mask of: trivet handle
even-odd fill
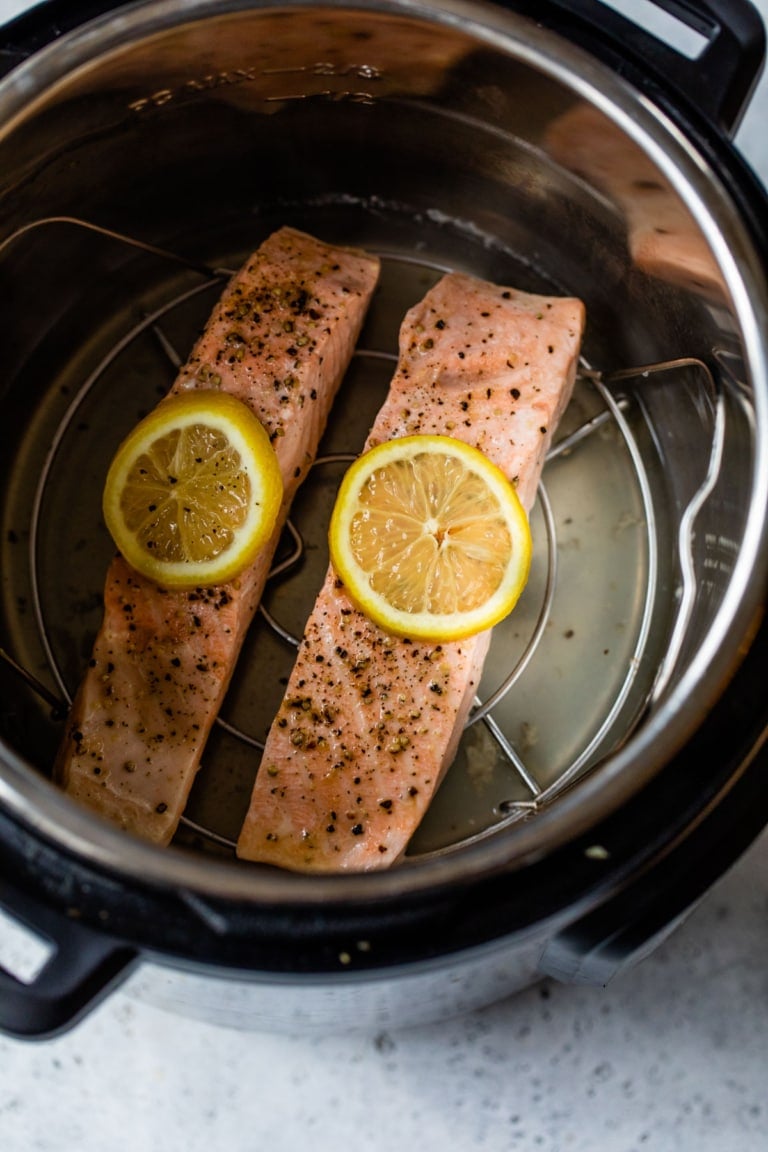
[[[53,951],[35,978],[28,983],[0,967],[0,1031],[19,1038],[46,1038],[65,1031],[98,1002],[118,981],[126,976],[137,959],[136,951],[122,943],[75,922],[68,921],[59,913],[54,912],[26,892],[22,895],[14,889],[6,876],[0,876],[0,908],[11,910],[14,918],[19,920],[17,908],[23,906],[34,932],[52,945]]]
[[[675,92],[684,98],[690,110],[703,116],[731,137],[735,132],[762,70],[766,48],[766,35],[762,19],[750,0],[647,0],[704,38],[703,50],[694,58],[688,57],[600,0],[502,0],[505,7],[526,12],[601,57],[609,56],[608,62],[637,86],[647,91],[654,86]]]

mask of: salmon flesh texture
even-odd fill
[[[359,871],[384,868],[401,858],[455,752],[476,692],[491,633],[442,644],[396,639],[356,609],[330,567],[306,629],[282,704],[270,730],[237,848],[240,857],[303,872]],[[458,274],[448,274],[408,313],[401,328],[398,367],[365,447],[417,433],[450,435],[478,447],[514,482],[524,507],[531,508],[552,434],[571,396],[585,319],[580,300],[528,294]]]
[[[247,629],[258,606],[290,501],[311,465],[336,391],[348,364],[378,278],[380,261],[360,251],[330,246],[287,226],[270,236],[229,283],[170,392],[216,387],[245,401],[264,425],[276,450],[284,485],[284,498],[275,532],[252,566],[229,584],[191,591],[167,590],[140,575],[118,554],[113,560],[106,579],[103,619],[86,673],[76,696],[56,763],[56,776],[68,794],[115,823],[149,841],[166,845],[174,834],[198,768],[205,741],[218,712]]]

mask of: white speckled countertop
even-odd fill
[[[233,1152],[355,1149],[359,1152],[477,1150],[508,1152],[763,1152],[768,1146],[768,833],[764,833],[672,938],[638,968],[601,990],[545,983],[496,1006],[439,1025],[366,1037],[289,1037],[230,1031],[161,1012],[133,997],[130,981],[68,1035],[52,1041],[25,1043],[0,1038],[0,1152],[99,1152],[128,1149],[144,1152]],[[737,139],[756,169],[768,182],[768,81],[762,82]],[[20,0],[0,0],[0,23],[27,6]],[[10,932],[0,917],[0,945]],[[768,0],[757,5],[768,19]]]

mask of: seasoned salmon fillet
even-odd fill
[[[268,238],[229,283],[170,391],[217,387],[245,401],[262,421],[276,450],[284,485],[284,498],[274,534],[253,565],[228,585],[183,592],[167,590],[138,574],[117,554],[106,578],[103,619],[86,673],[74,701],[56,764],[56,775],[68,794],[139,837],[161,844],[168,843],[175,831],[247,629],[257,608],[290,501],[313,461],[336,390],[346,370],[379,275],[379,261],[363,252],[330,246],[291,228],[283,228]]]
[[[477,687],[490,638],[488,632],[460,641],[438,644],[394,638],[356,610],[333,569],[329,569],[305,631],[284,698],[270,730],[236,851],[242,858],[306,872],[380,869],[402,856],[454,754]],[[447,434],[480,448],[515,484],[523,505],[530,510],[552,434],[572,392],[585,317],[580,300],[532,295],[458,274],[446,275],[406,316],[401,328],[398,367],[365,447],[394,438],[417,434]]]

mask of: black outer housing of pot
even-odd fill
[[[216,931],[176,892],[125,880],[65,851],[0,809],[0,906],[54,944],[56,950],[32,983],[25,984],[0,968],[0,1029],[21,1037],[49,1036],[72,1025],[142,958],[223,976],[339,972],[339,954],[356,938],[370,940],[371,950],[354,957],[357,974],[437,958],[450,965],[450,957],[488,941],[524,939],[531,931],[550,928],[539,966],[541,973],[561,980],[602,984],[651,950],[751,843],[768,821],[768,725],[764,688],[768,657],[768,624],[760,621],[750,650],[715,708],[682,751],[633,800],[587,834],[514,874],[504,869],[460,885],[390,901],[327,903],[321,911],[206,899],[218,918]],[[663,0],[658,4],[701,30],[715,29],[713,44],[695,66],[592,0],[521,0],[507,4],[577,43],[614,69],[663,109],[695,143],[724,181],[763,264],[768,268],[767,195],[728,140],[759,75],[765,44],[762,22],[746,0],[703,0],[694,4]],[[7,70],[65,31],[117,6],[103,0],[49,0],[0,31],[0,69]],[[599,844],[609,855],[598,864],[585,850]]]

